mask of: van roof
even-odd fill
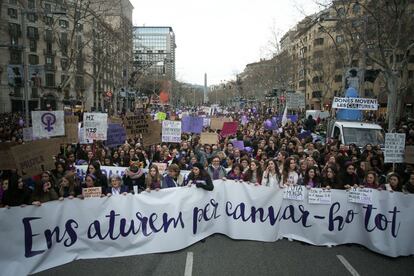
[[[363,122],[355,121],[336,121],[335,124],[339,124],[343,126],[344,127],[361,128],[377,129],[381,130],[382,128],[382,127],[376,124]]]

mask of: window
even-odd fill
[[[55,85],[55,75],[52,73],[46,73],[45,76],[46,83],[44,84],[48,87],[54,87]]]
[[[34,39],[30,39],[29,42],[29,47],[31,52],[36,52],[37,50],[37,41]]]
[[[9,0],[9,4],[16,5],[17,5],[17,0]]]
[[[45,3],[44,8],[44,9],[46,13],[51,13],[52,9],[51,8],[51,4],[47,3]]]
[[[408,63],[414,63],[414,55],[410,55],[408,58]]]
[[[68,28],[69,26],[69,25],[68,21],[64,20],[59,20],[59,26],[63,28]]]
[[[66,71],[67,70],[69,66],[68,61],[67,59],[61,59],[61,67],[63,71]]]
[[[318,38],[314,40],[314,46],[319,45],[323,45],[324,41],[324,39],[322,38]]]
[[[11,8],[8,9],[8,14],[10,18],[15,18],[15,20],[18,16],[17,13],[17,9]]]
[[[312,94],[312,98],[321,98],[322,96],[322,92],[320,91],[313,91]]]
[[[45,41],[50,43],[51,41],[52,43],[53,38],[53,34],[52,30],[47,29],[46,31],[45,29]]]
[[[335,75],[334,81],[338,83],[338,82],[342,82],[342,75]]]
[[[336,37],[336,43],[341,44],[343,43],[344,39],[343,35],[339,35],[337,36]]]
[[[323,66],[323,64],[321,63],[316,63],[314,64],[313,65],[313,70],[320,70],[318,71],[322,70]]]
[[[52,56],[46,56],[45,59],[45,65],[48,65],[49,66],[54,64],[53,60],[54,60]]]
[[[29,64],[34,65],[40,64],[39,63],[39,56],[32,54],[31,53],[28,57],[29,61]]]
[[[54,25],[53,24],[53,18],[48,16],[46,16],[44,17],[45,25],[50,26]]]
[[[34,27],[27,27],[27,37],[31,39],[37,39],[39,38],[38,29]]]
[[[67,85],[65,85],[67,81],[69,78],[69,76],[65,75],[62,74],[61,77],[61,83],[60,81],[61,85],[62,86],[66,86],[67,88]]]
[[[313,84],[322,83],[323,81],[322,77],[320,76],[315,76],[314,78],[313,76],[312,82]]]
[[[354,4],[352,9],[354,14],[359,14],[361,10],[361,7],[359,3],[356,3]]]
[[[52,43],[48,42],[47,44],[46,42],[46,54],[50,54],[49,55],[53,54],[52,50],[53,52]]]
[[[398,62],[402,62],[404,58],[404,55],[403,54],[400,54],[396,55],[396,61]]]
[[[22,62],[22,58],[21,51],[11,50],[10,53],[10,64],[21,64]]]
[[[314,51],[313,56],[315,58],[321,58],[323,55],[323,51]]]
[[[33,23],[37,21],[37,15],[33,13],[28,13],[27,16],[28,21]]]
[[[39,98],[38,89],[37,87],[32,87],[31,90],[32,91],[31,96],[33,98]]]
[[[36,7],[36,5],[35,0],[28,0],[28,8],[31,9],[35,9]]]

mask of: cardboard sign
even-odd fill
[[[90,188],[82,188],[82,194],[84,198],[99,197],[101,197],[102,193],[102,187],[94,187]]]
[[[311,188],[308,192],[308,203],[311,204],[323,204],[330,205],[332,196],[331,190],[319,188]]]
[[[182,132],[196,133],[198,134],[202,132],[203,128],[203,118],[201,117],[186,116],[182,118]]]
[[[78,128],[78,123],[79,119],[78,116],[66,116],[64,117],[65,125],[65,135],[62,139],[62,143],[69,144],[74,144],[78,143],[79,139]]]
[[[22,176],[32,176],[40,173],[45,170],[50,170],[55,168],[55,162],[53,156],[57,155],[60,151],[60,147],[61,139],[42,139],[25,144],[17,146],[11,148],[11,152],[16,163],[18,169]]]
[[[406,134],[404,133],[386,133],[385,138],[384,162],[385,163],[403,163],[404,161],[405,147],[405,142]]]
[[[127,137],[133,139],[138,134],[148,134],[149,130],[149,124],[151,120],[149,115],[147,114],[136,115],[132,114],[128,114],[125,118],[124,121]]]
[[[162,174],[166,171],[167,167],[167,163],[151,163],[156,166],[157,166],[159,173]]]
[[[414,164],[414,146],[406,146],[405,151],[405,163],[412,164]]]
[[[223,124],[226,122],[231,122],[233,121],[232,118],[222,117],[218,118],[211,118],[210,128],[213,130],[221,130],[223,128]]]
[[[122,118],[118,117],[110,117],[109,120],[110,123],[117,124],[123,124],[123,122]]]
[[[166,120],[162,122],[162,142],[180,143],[181,141],[181,122],[179,121],[172,121]]]
[[[124,127],[120,124],[114,124],[112,123],[108,125],[107,141],[106,139],[105,145],[109,147],[113,147],[117,146],[122,145],[125,143],[126,139],[126,132]]]
[[[142,138],[143,144],[144,146],[148,146],[162,143],[161,138],[162,127],[161,124],[157,121],[150,121],[149,126],[149,133],[145,134]]]
[[[231,135],[235,135],[237,132],[238,126],[238,122],[224,122],[223,127],[221,133],[220,133],[222,137],[225,137]]]
[[[208,144],[213,145],[218,143],[218,134],[214,133],[210,133],[204,132],[203,134],[202,132],[200,139],[200,143],[203,145]]]
[[[364,188],[352,188],[352,189],[348,191],[348,202],[361,204],[365,204],[372,205],[373,199],[373,191],[372,189]]]
[[[64,118],[64,111],[32,111],[31,114],[32,118],[33,132],[33,137],[50,137],[61,136],[65,135]]]
[[[84,127],[84,135],[85,139],[98,140],[106,140],[107,138],[107,121],[108,117],[107,113],[84,113],[83,119]]]
[[[15,163],[14,158],[11,152],[11,148],[18,144],[15,142],[4,142],[0,143],[0,170],[12,170],[17,168],[16,164]]]
[[[332,108],[339,109],[347,109],[366,110],[378,110],[378,104],[377,99],[361,98],[348,98],[334,97],[333,103],[332,104]]]
[[[298,185],[291,185],[284,189],[283,198],[284,199],[294,200],[299,201],[303,201],[304,199],[304,186]]]

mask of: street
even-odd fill
[[[343,245],[330,248],[313,246],[294,241],[282,240],[272,243],[248,241],[238,241],[232,240],[222,235],[215,235],[206,239],[205,243],[200,242],[180,251],[169,253],[134,256],[106,259],[80,260],[36,274],[40,276],[55,275],[86,275],[90,276],[99,275],[223,275],[353,275],[412,275],[414,268],[414,256],[395,258],[391,258],[377,254],[357,245]]]

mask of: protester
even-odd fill
[[[121,177],[118,175],[112,175],[110,178],[110,188],[109,186],[106,192],[107,196],[118,195],[127,195],[129,191],[127,186],[121,185]]]
[[[146,191],[149,192],[152,190],[154,190],[159,191],[161,188],[161,180],[162,182],[161,176],[156,165],[151,165],[149,171],[148,175],[146,177],[145,181],[146,187]]]
[[[265,166],[266,168],[263,174],[263,179],[262,177],[261,185],[265,186],[272,187],[279,189],[280,187],[281,175],[277,166],[274,160],[268,160]]]
[[[257,160],[252,160],[250,163],[249,169],[244,173],[244,181],[255,184],[256,185],[261,185],[262,179],[262,170],[260,164]]]
[[[73,199],[74,198],[81,194],[81,188],[75,182],[73,176],[72,178],[70,174],[67,174],[61,178],[58,184],[59,190],[59,200],[63,200],[65,198]]]
[[[180,173],[180,169],[178,165],[176,164],[172,164],[168,167],[167,172],[167,174],[163,177],[162,182],[162,188],[168,188],[179,187],[183,186],[184,182],[184,178],[183,177]]]
[[[386,190],[392,192],[402,192],[402,185],[400,176],[398,174],[391,172],[387,177],[387,182],[385,185]]]
[[[306,188],[320,188],[321,186],[321,184],[318,175],[316,174],[315,167],[309,167],[306,172],[305,175],[302,185],[306,186]]]
[[[412,172],[409,177],[409,179],[403,187],[403,192],[408,193],[414,193],[414,173]]]
[[[213,191],[214,187],[212,180],[210,176],[204,169],[203,165],[199,163],[195,163],[192,169],[192,170],[188,176],[186,182],[188,186],[194,185],[198,188],[202,188],[208,191]]]
[[[244,177],[243,172],[243,166],[240,164],[234,164],[231,169],[228,173],[226,177],[227,179],[231,180],[242,181]]]
[[[285,161],[283,169],[282,178],[282,179],[280,183],[281,188],[289,186],[296,185],[298,184],[299,176],[296,170],[297,170],[297,165],[295,159],[291,157],[290,157],[285,160]]]
[[[108,186],[108,181],[106,176],[102,174],[101,167],[100,163],[97,161],[93,161],[92,163],[88,165],[88,167],[87,174],[91,174],[95,176],[95,186],[102,187],[103,190],[106,190]]]
[[[324,178],[323,178],[321,186],[322,188],[326,188],[328,189],[332,188],[336,189],[340,188],[337,177],[337,172],[336,167],[329,167],[329,165],[326,169]]]
[[[359,179],[356,173],[355,172],[355,165],[350,161],[345,164],[345,168],[340,175],[339,180],[339,185],[335,188],[340,189],[348,189],[352,187],[356,187],[360,185]]]
[[[214,156],[216,157],[213,157],[210,165],[208,166],[207,171],[210,176],[212,180],[223,179],[225,179],[227,173],[225,169],[221,164],[220,166],[220,157],[218,156]]]
[[[31,199],[32,205],[41,206],[42,204],[43,203],[51,201],[56,200],[58,199],[58,195],[52,185],[50,181],[45,182],[41,181],[37,181],[35,185],[35,188]]]
[[[2,202],[5,207],[22,206],[28,205],[31,204],[31,191],[24,183],[22,178],[20,177],[12,177],[8,189],[4,192]]]
[[[136,159],[132,159],[134,160],[131,160],[129,168],[126,169],[124,174],[123,179],[124,184],[128,187],[129,190],[136,194],[141,192],[146,189],[145,180],[145,176],[144,172],[142,168],[143,164]]]

